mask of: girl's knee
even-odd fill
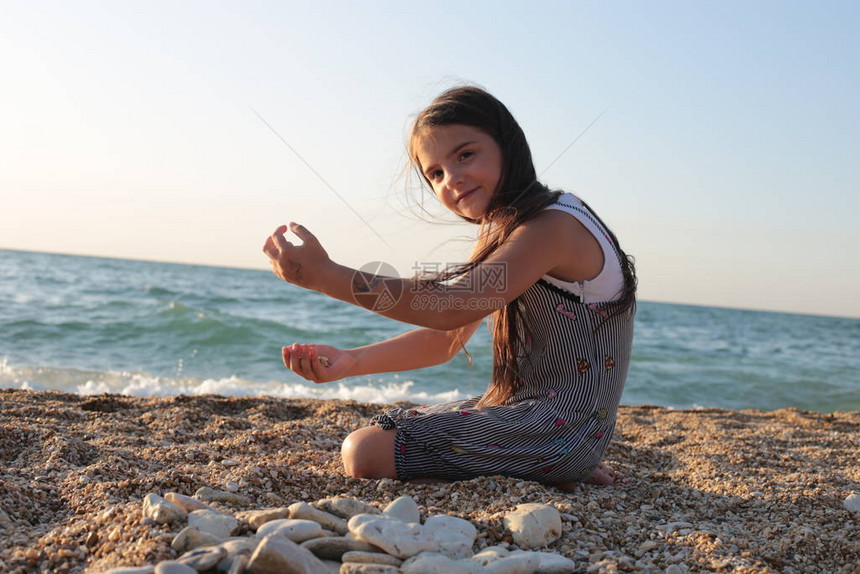
[[[348,476],[359,478],[396,478],[396,472],[394,462],[394,439],[396,434],[395,430],[385,430],[372,426],[359,429],[351,433],[344,441],[342,448],[342,459],[345,471]]]

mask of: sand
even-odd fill
[[[112,395],[93,396],[0,389],[0,572],[98,572],[115,566],[152,564],[175,556],[169,545],[177,529],[142,519],[141,500],[147,493],[177,492],[190,495],[202,486],[237,489],[252,500],[251,508],[265,508],[345,494],[381,507],[402,494],[413,496],[425,514],[449,513],[471,520],[480,531],[476,547],[512,543],[502,524],[504,514],[525,501],[552,504],[563,513],[563,536],[548,548],[576,560],[581,572],[860,572],[860,512],[847,511],[842,502],[853,493],[860,493],[860,412],[824,414],[789,409],[776,411],[674,410],[651,406],[623,406],[606,461],[626,479],[614,487],[581,485],[572,494],[516,478],[488,477],[450,484],[416,485],[397,481],[349,479],[340,470],[339,447],[344,436],[385,407],[354,402],[294,399],[201,397],[134,398]]]

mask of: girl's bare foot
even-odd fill
[[[615,473],[611,470],[604,463],[600,463],[590,475],[583,481],[589,484],[609,486],[615,484],[617,477]]]
[[[621,479],[603,463],[600,463],[591,474],[589,474],[583,482],[595,485],[609,486],[614,485],[616,481]],[[552,485],[565,492],[573,492],[579,483],[577,482],[565,482]]]

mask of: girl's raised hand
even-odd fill
[[[270,259],[274,274],[287,282],[310,289],[320,291],[322,287],[322,275],[326,265],[331,263],[327,253],[315,236],[304,227],[295,223],[290,223],[289,226],[279,226],[264,244],[263,251]],[[302,245],[295,245],[289,242],[284,235],[289,230],[302,240]]]
[[[323,383],[338,380],[346,376],[355,363],[355,359],[347,352],[328,345],[308,345],[292,344],[294,345],[282,348],[282,355],[285,366],[300,376],[316,383]]]

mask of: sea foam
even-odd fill
[[[469,396],[456,389],[450,391],[435,393],[417,390],[413,380],[398,381],[400,375],[390,375],[394,380],[381,378],[367,380],[363,377],[354,381],[313,384],[274,381],[260,382],[235,377],[202,379],[158,377],[142,373],[114,372],[98,373],[59,368],[45,369],[14,368],[4,359],[0,364],[0,387],[25,390],[56,390],[84,395],[95,395],[109,393],[139,397],[154,396],[201,395],[243,396],[269,396],[283,398],[305,398],[350,400],[383,404],[402,401],[426,404],[432,404],[464,399]]]

